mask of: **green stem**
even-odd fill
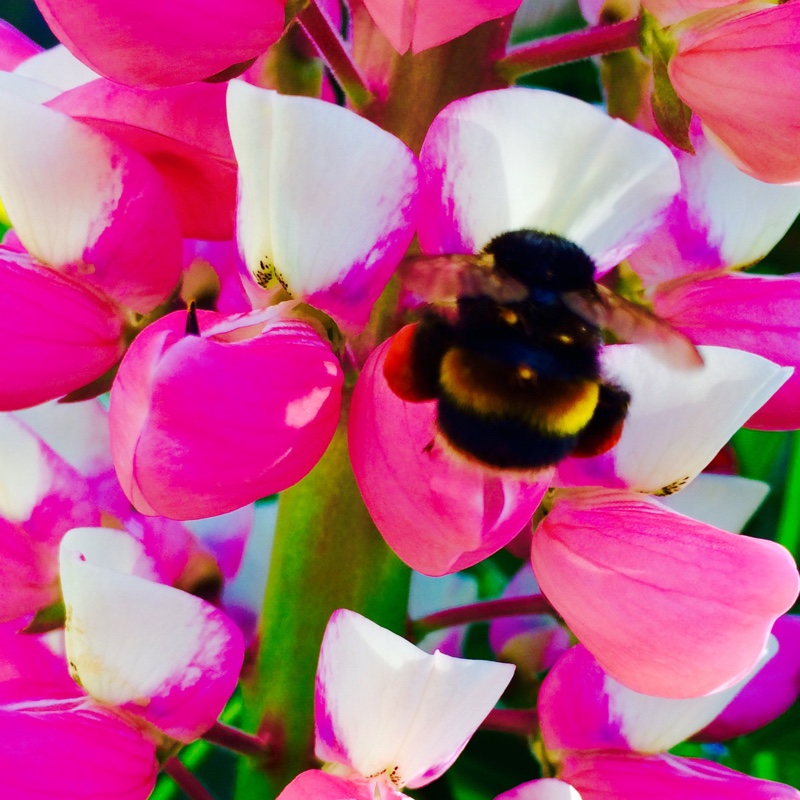
[[[348,392],[341,424],[324,457],[306,478],[280,496],[276,535],[264,605],[259,660],[250,679],[244,685],[244,729],[256,731],[270,742],[269,753],[261,758],[242,760],[235,798],[239,800],[268,800],[275,797],[297,774],[316,765],[313,756],[315,674],[321,640],[330,615],[338,608],[353,609],[397,633],[403,630],[411,572],[386,546],[364,506],[349,464],[346,431]]]
[[[640,38],[641,19],[637,18],[608,25],[603,25],[539,40],[510,49],[507,55],[497,63],[498,73],[510,82],[522,76],[542,69],[638,46]]]
[[[800,545],[800,432],[795,431],[790,436],[791,448],[783,501],[778,526],[776,540],[794,554],[798,555],[798,545]]]
[[[527,596],[497,599],[444,610],[413,621],[410,628],[416,641],[434,631],[444,628],[484,621],[503,617],[536,614],[547,614],[558,616],[549,601],[541,594]]]

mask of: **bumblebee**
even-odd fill
[[[436,429],[446,447],[460,457],[496,469],[529,472],[552,467],[568,456],[590,457],[607,451],[619,440],[630,400],[629,392],[602,377],[599,356],[604,343],[602,329],[610,330],[619,340],[645,342],[657,347],[671,361],[685,367],[702,366],[701,357],[691,341],[655,315],[594,282],[595,263],[579,246],[557,235],[526,229],[500,234],[479,255],[423,256],[407,260],[400,271],[407,288],[438,306],[439,312],[427,311],[418,322],[399,331],[392,343],[383,366],[390,389],[404,401],[437,401]]]

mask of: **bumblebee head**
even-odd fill
[[[484,251],[494,256],[495,268],[520,282],[532,291],[543,290],[559,293],[584,290],[593,287],[595,266],[591,258],[577,245],[559,236],[530,229],[522,229],[501,234],[490,241]]]

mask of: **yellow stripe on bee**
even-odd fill
[[[495,361],[491,367],[496,374],[492,375],[485,360],[460,348],[450,348],[442,359],[439,378],[441,388],[453,402],[481,416],[516,418],[546,433],[558,436],[576,435],[585,427],[593,416],[599,397],[599,384],[592,380],[558,380],[539,377],[533,369],[523,365],[519,368],[498,366]]]
[[[543,429],[548,432],[564,435],[574,435],[580,432],[590,421],[595,411],[599,397],[599,384],[593,381],[574,381],[575,396],[564,399],[564,402],[553,408],[546,408],[547,413],[542,413],[541,407],[537,416]]]

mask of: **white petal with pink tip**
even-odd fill
[[[704,138],[699,123],[692,129],[692,142],[696,154],[677,152],[682,182],[680,195],[670,208],[664,226],[639,250],[631,256],[631,264],[648,286],[692,272],[721,267],[744,266],[763,258],[783,236],[800,211],[800,186],[764,183],[740,171]]]
[[[620,441],[611,452],[616,475],[632,488],[647,493],[668,494],[678,490],[700,472],[740,426],[788,379],[792,371],[754,354],[722,347],[700,347],[706,366],[695,370],[674,369],[655,357],[644,347],[636,345],[620,345],[605,348],[601,357],[605,374],[631,392],[632,400]]]
[[[419,232],[420,242],[425,252],[467,252],[481,250],[494,235],[527,227],[558,234],[578,244],[594,258],[601,272],[615,265],[633,251],[656,226],[680,184],[677,163],[664,144],[582,101],[552,92],[517,88],[481,93],[450,104],[435,119],[427,135],[420,156],[426,181]]]
[[[770,636],[760,660],[746,677],[727,689],[700,697],[680,699],[664,698],[639,693],[629,689],[607,675],[604,682],[604,691],[608,695],[610,722],[618,724],[621,732],[633,750],[646,753],[665,752],[704,728],[722,711],[777,651],[778,647],[776,637]]]
[[[36,260],[71,274],[140,313],[147,313],[168,296],[178,282],[181,266],[181,239],[175,207],[156,171],[144,158],[63,114],[6,92],[0,92],[0,197],[20,241]]]
[[[2,93],[0,102],[0,195],[17,234],[32,255],[49,265],[61,265],[79,261],[85,249],[94,244],[103,229],[94,222],[116,206],[123,191],[121,170],[112,168],[111,160],[116,148],[109,140],[65,116],[51,110]]]
[[[413,231],[418,169],[415,157],[398,139],[350,111],[316,99],[286,96],[233,80],[228,91],[228,115],[232,139],[240,170],[237,221],[238,242],[248,268],[257,276],[273,269],[295,297],[304,299],[335,289],[333,297],[316,298],[317,305],[333,315],[365,317],[407,247]]]
[[[71,673],[96,700],[127,709],[180,741],[190,741],[213,723],[235,687],[243,656],[241,636],[226,616],[199,598],[141,577],[148,567],[141,546],[122,531],[103,529],[75,529],[63,538],[61,548],[61,577],[67,618],[66,644]]]
[[[330,620],[323,642],[317,676],[316,709],[317,738],[315,751],[320,759],[346,764],[365,777],[376,777],[385,773],[388,781],[397,788],[421,786],[435,779],[454,761],[478,726],[492,708],[511,679],[514,669],[511,665],[451,658],[438,652],[432,656],[354,612],[339,609]]]

